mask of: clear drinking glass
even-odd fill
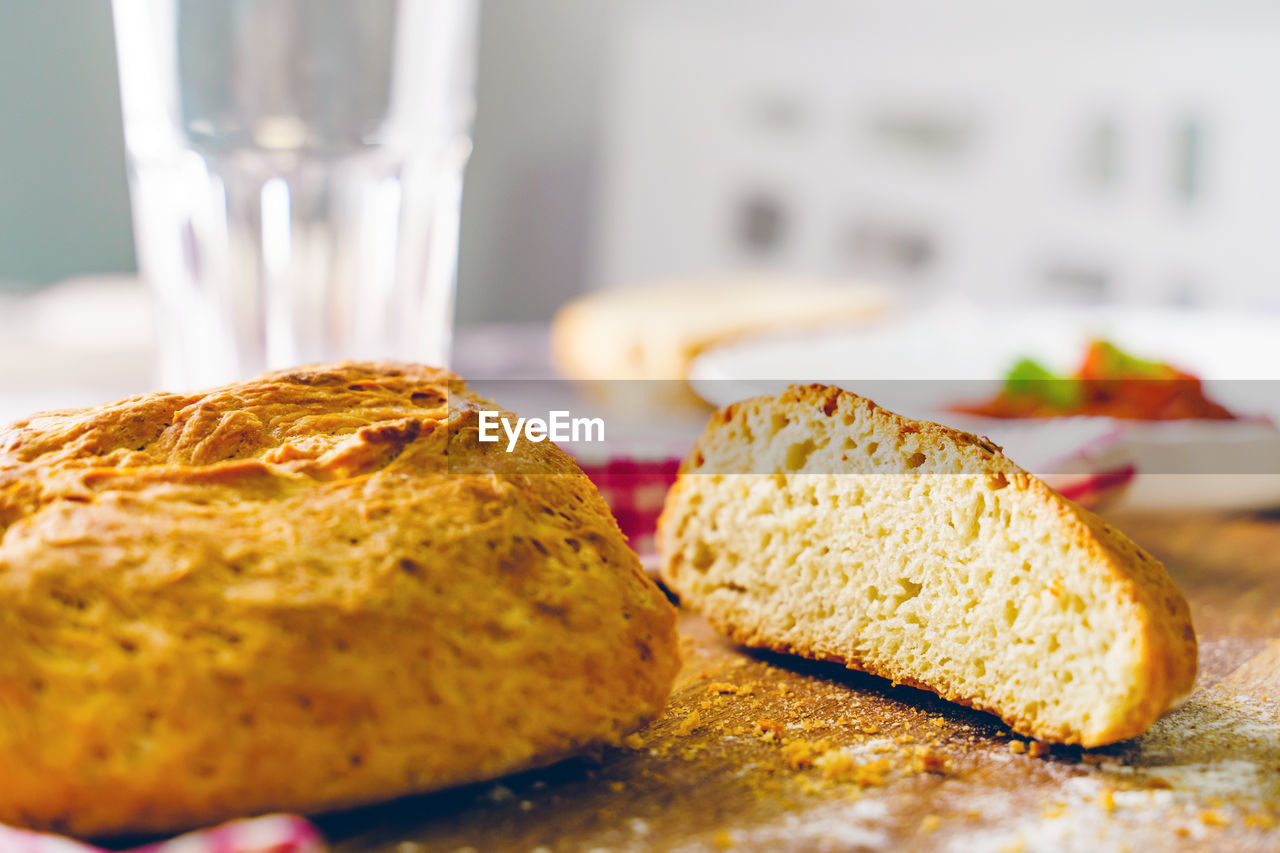
[[[158,301],[160,382],[169,389],[187,389],[217,384],[269,369],[337,359],[390,357],[444,365],[448,354],[455,286],[462,173],[470,153],[476,0],[112,0],[138,261]]]

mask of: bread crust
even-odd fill
[[[681,467],[681,475],[669,494],[657,529],[663,580],[686,601],[705,610],[710,622],[738,644],[833,662],[933,692],[949,700],[998,715],[1015,731],[1040,740],[1096,746],[1137,736],[1191,692],[1197,670],[1197,642],[1187,603],[1158,561],[1096,515],[1065,498],[1011,461],[989,440],[934,423],[914,421],[884,410],[869,400],[829,385],[793,386],[776,399],[763,397],[731,405],[717,413]],[[1057,539],[1085,547],[1091,568],[1104,578],[1113,595],[1126,606],[1141,660],[1131,701],[1102,728],[1062,724],[1050,726],[1023,713],[1016,707],[998,707],[946,681],[923,682],[911,669],[891,657],[871,658],[850,654],[848,649],[825,648],[795,636],[784,639],[757,625],[740,624],[692,589],[681,575],[679,529],[688,516],[689,499],[700,478],[714,470],[708,462],[729,438],[726,428],[743,410],[760,407],[787,416],[818,412],[830,419],[857,411],[872,419],[889,443],[947,457],[954,469],[1002,479],[1028,497],[1036,517],[1048,523]]]
[[[314,813],[470,782],[556,761],[590,745],[615,741],[660,713],[680,664],[673,608],[643,571],[594,486],[558,447],[522,440],[510,456],[502,445],[477,442],[476,409],[493,408],[447,371],[405,364],[345,364],[284,371],[197,395],[154,394],[91,409],[34,416],[0,433],[0,779],[0,822],[89,836],[171,831],[276,809]]]

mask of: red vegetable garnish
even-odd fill
[[[1237,418],[1231,412],[1205,396],[1200,378],[1167,364],[1138,358],[1122,351],[1108,342],[1095,340],[1090,343],[1080,367],[1072,377],[1056,376],[1035,362],[1025,359],[1018,362],[1007,376],[1004,388],[993,398],[982,403],[956,406],[956,411],[996,418],[1015,418],[1089,415],[1148,421],[1191,419],[1228,420]]]

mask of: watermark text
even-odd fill
[[[500,412],[492,410],[479,410],[478,441],[490,443],[501,441],[505,433],[508,454],[513,452],[522,433],[527,440],[535,443],[549,440],[553,442],[603,442],[605,437],[603,418],[572,417],[570,412],[565,410],[549,411],[547,419],[518,417],[514,423]]]

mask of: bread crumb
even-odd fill
[[[945,718],[939,717],[931,718],[930,722],[933,726],[941,728],[945,725]]]
[[[1252,828],[1270,829],[1276,826],[1276,819],[1269,814],[1261,813],[1256,814],[1249,814],[1245,816],[1244,821],[1245,826]]]
[[[676,736],[683,737],[687,736],[699,727],[701,723],[701,718],[698,711],[695,709],[689,712],[674,729],[673,732]]]
[[[1030,757],[1037,758],[1042,757],[1049,753],[1049,748],[1044,744],[1039,741],[1035,740],[1029,742],[1028,747],[1028,753]]]
[[[928,746],[916,746],[912,755],[912,769],[916,772],[942,773],[946,766],[945,758],[933,752]]]
[[[939,828],[942,822],[940,817],[936,815],[931,814],[925,816],[921,821],[919,829],[921,834],[928,834],[933,832]]]
[[[619,780],[614,781],[610,782],[610,788],[615,792],[620,792],[624,790],[626,786],[624,781]]]
[[[1200,814],[1200,820],[1204,825],[1212,827],[1221,827],[1226,826],[1228,822],[1218,811],[1206,810]]]
[[[1099,806],[1105,811],[1109,813],[1114,811],[1115,805],[1113,788],[1102,788],[1097,795],[1097,801]]]
[[[643,748],[645,744],[644,738],[639,733],[634,733],[623,738],[623,745],[632,750],[639,750]]]
[[[727,830],[721,829],[716,832],[713,838],[713,844],[717,849],[724,850],[730,849],[734,846],[734,842],[732,836]]]
[[[782,755],[787,764],[796,769],[805,769],[813,766],[816,759],[828,751],[830,745],[825,741],[814,743],[803,740],[797,740],[786,744],[782,749]]]
[[[859,763],[853,754],[846,749],[829,750],[814,760],[814,766],[822,770],[824,779],[829,781],[855,784],[861,787],[881,786],[885,784],[885,774],[891,769],[889,759],[880,759],[873,762]]]
[[[785,726],[777,721],[766,718],[762,718],[755,721],[756,729],[761,732],[762,739],[769,741],[776,741],[780,739],[785,731]]]
[[[1026,745],[1024,742],[1017,740],[1009,741],[1008,749],[1015,754],[1022,754],[1026,752]]]
[[[496,784],[484,794],[485,798],[494,803],[500,803],[515,799],[515,793],[509,788],[500,784]]]
[[[904,734],[896,737],[895,740],[897,743],[904,744],[911,743],[915,741],[915,737],[910,734]]]
[[[732,683],[724,682],[712,682],[707,685],[707,689],[713,692],[721,694],[736,694],[740,692],[740,688]]]
[[[796,778],[796,783],[800,792],[806,795],[815,795],[825,790],[830,784],[825,782],[821,784],[817,783],[812,779],[806,776],[800,776]]]

